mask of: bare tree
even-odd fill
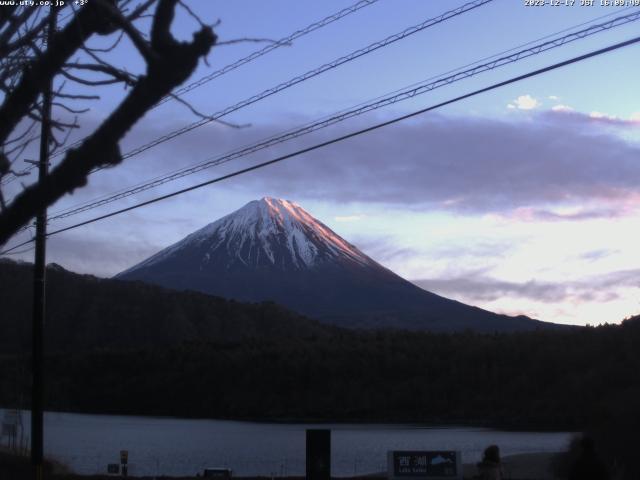
[[[77,106],[78,102],[94,100],[101,85],[124,84],[129,90],[122,101],[92,133],[64,152],[63,156],[44,181],[26,187],[10,202],[6,201],[0,188],[0,245],[4,244],[42,208],[52,204],[63,196],[86,184],[88,176],[93,169],[118,165],[122,160],[118,142],[157,102],[190,77],[200,59],[206,56],[217,39],[211,27],[201,22],[181,0],[92,0],[71,11],[71,19],[55,32],[49,44],[45,41],[49,11],[42,7],[20,6],[0,6],[0,88],[2,95],[0,110],[0,184],[23,175],[16,163],[29,145],[37,138],[43,110],[41,93],[54,76],[59,82],[52,93],[54,105],[72,115],[73,121],[56,119],[51,120],[52,137],[50,148],[54,151],[64,144],[71,129],[79,127],[77,117],[87,110]],[[138,74],[132,73],[106,59],[123,38],[128,39],[144,62],[145,72]],[[201,26],[189,43],[176,40],[170,32],[179,5],[197,19]],[[99,48],[89,47],[89,39],[100,36],[114,40],[111,45]],[[80,86],[87,86],[96,91],[89,94],[77,93]]]

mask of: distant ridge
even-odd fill
[[[292,338],[325,337],[335,329],[310,320],[273,303],[243,304],[196,292],[182,292],[139,282],[126,282],[73,273],[54,263],[47,266],[47,320],[45,325],[46,347],[48,353],[100,350],[127,350],[174,346],[183,342],[235,342],[253,339],[268,341]],[[33,264],[0,259],[0,303],[2,310],[0,317],[0,354],[29,352],[31,348],[30,321],[32,303]]]
[[[524,316],[512,317],[497,314],[442,297],[419,288],[379,264],[292,201],[266,197],[255,201],[191,234],[140,263],[118,274],[116,278],[126,280],[139,280],[181,290],[193,290],[238,300],[252,302],[270,300],[321,321],[351,328],[394,328],[415,330],[452,331],[472,330],[482,332],[532,330],[556,325],[530,319]]]

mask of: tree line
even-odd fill
[[[630,402],[640,400],[640,352],[636,347],[640,338],[640,322],[637,317],[616,325],[565,331],[544,331],[492,335],[471,333],[439,334],[393,331],[359,332],[335,331],[330,335],[268,339],[251,338],[233,342],[189,341],[176,346],[122,350],[107,349],[49,355],[47,363],[47,408],[66,411],[270,420],[384,421],[475,424],[522,429],[578,430],[606,419]],[[27,356],[20,354],[0,357],[0,403],[11,406],[28,397]]]

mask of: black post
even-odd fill
[[[308,429],[306,432],[306,480],[330,480],[331,468],[331,431],[327,429]]]
[[[36,229],[35,246],[32,333],[32,369],[33,375],[31,417],[31,458],[34,469],[34,480],[42,480],[43,472],[43,418],[44,396],[44,366],[43,357],[45,310],[46,253],[46,234],[47,210],[45,206],[38,213],[36,217]],[[48,173],[52,92],[52,79],[43,90],[42,97],[42,118],[40,142],[39,174],[38,181],[43,182]],[[50,13],[47,36],[47,49],[55,33],[57,12],[52,5]]]

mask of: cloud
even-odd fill
[[[623,118],[613,115],[611,115],[595,111],[589,114],[590,118],[600,123],[604,123],[616,126],[639,127],[640,125],[640,115],[636,113],[628,118]]]
[[[553,106],[551,110],[555,112],[572,112],[575,110],[571,107],[566,105],[561,104]]]
[[[507,107],[511,109],[530,110],[537,108],[541,105],[539,101],[527,93],[526,95],[522,95],[516,98],[513,102],[508,104]]]
[[[579,207],[570,211],[556,211],[545,209],[539,209],[526,207],[518,208],[508,214],[503,216],[509,219],[530,222],[537,222],[578,221],[605,218],[616,218],[624,216],[630,213],[630,209],[622,208],[616,208],[612,206],[611,208],[589,208]]]
[[[400,205],[419,210],[439,210],[469,214],[513,212],[520,208],[534,209],[536,216],[559,219],[563,216],[548,207],[555,205],[588,205],[597,201],[598,208],[573,214],[574,219],[615,216],[618,203],[640,196],[640,147],[598,128],[594,120],[582,114],[546,111],[534,114],[533,118],[508,122],[490,119],[446,117],[435,115],[410,123],[400,124],[355,138],[255,172],[233,182],[236,188],[277,192],[290,198],[331,199],[338,202],[364,202]],[[318,132],[313,143],[323,141],[346,130]],[[289,147],[280,146],[271,157],[304,146],[300,143]]]
[[[631,269],[611,272],[607,274],[591,277],[580,281],[550,282],[533,280],[525,282],[513,282],[492,278],[483,272],[471,272],[464,275],[452,277],[413,280],[412,282],[420,287],[438,294],[453,298],[463,299],[469,302],[490,302],[507,297],[514,298],[521,298],[546,303],[577,302],[607,302],[615,300],[620,297],[614,289],[624,287],[640,287],[640,269]]]
[[[481,273],[487,272],[493,268],[516,248],[516,244],[512,241],[501,241],[479,240],[471,243],[467,240],[451,238],[444,242],[429,246],[428,251],[428,256],[440,260],[454,260],[456,264],[463,264],[467,266],[471,264],[479,264],[478,260],[484,264],[488,262],[493,266],[484,266]],[[390,236],[356,235],[349,240],[366,254],[382,264],[393,262],[413,261],[425,255],[425,251],[417,247],[404,246],[397,238]]]
[[[566,287],[558,284],[532,281],[524,283],[518,283],[499,280],[484,276],[468,275],[470,276],[433,279],[427,279],[413,280],[413,283],[426,290],[451,298],[463,298],[478,302],[489,302],[505,297],[518,297],[553,303],[561,301],[566,299]]]
[[[419,252],[415,248],[399,246],[396,240],[389,236],[379,236],[375,237],[369,236],[356,236],[351,239],[351,242],[366,254],[381,263],[398,260],[406,260],[416,256]]]
[[[529,212],[529,219],[563,220],[607,217],[631,211],[619,209],[621,202],[640,202],[640,146],[627,142],[610,130],[632,125],[573,112],[545,110],[531,113],[525,118],[504,121],[474,117],[467,118],[432,115],[410,122],[401,123],[344,141],[229,180],[211,187],[212,191],[236,193],[257,198],[267,194],[301,201],[312,200],[385,204],[403,208],[466,214],[509,214]],[[214,125],[195,130],[129,161],[115,169],[102,171],[90,179],[91,188],[82,189],[51,211],[122,188],[156,175],[223,154],[308,121],[299,117],[255,125],[241,130]],[[354,119],[352,123],[340,124],[182,179],[136,197],[142,200],[224,174],[251,164],[277,157],[370,125],[373,120]],[[151,124],[137,128],[136,145],[169,129],[167,125]],[[554,207],[577,204],[584,210],[568,214]],[[357,220],[351,215],[345,215],[335,221]],[[612,129],[599,128],[604,122]]]

